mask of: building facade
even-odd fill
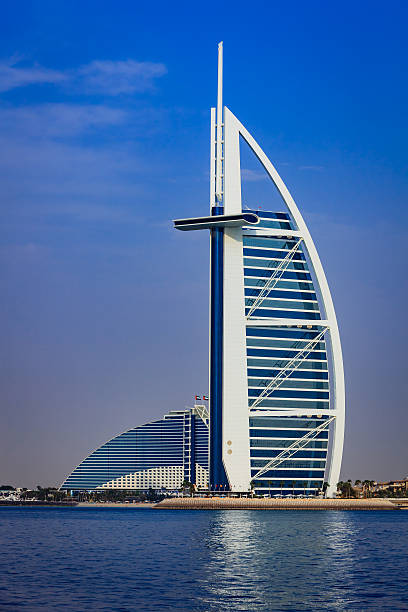
[[[331,295],[319,257],[307,227],[291,195],[274,167],[253,137],[222,102],[222,42],[219,47],[218,102],[211,116],[210,216],[174,221],[176,229],[187,231],[210,229],[211,272],[210,292],[210,487],[214,490],[250,491],[267,494],[316,494],[327,481],[329,495],[334,495],[339,477],[343,446],[345,401],[342,355],[339,333]],[[243,210],[241,190],[240,139],[246,141],[278,190],[282,200],[282,208],[275,212]]]
[[[152,489],[179,489],[184,481],[188,481],[200,488],[208,488],[208,414],[205,406],[198,406],[181,411],[171,411],[161,419],[130,429],[108,441],[94,451],[76,467],[61,485],[60,490],[72,490],[89,491],[109,489],[145,490]]]

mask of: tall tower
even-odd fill
[[[329,496],[334,493],[339,476],[343,445],[345,400],[342,355],[338,328],[331,295],[319,257],[307,227],[294,201],[275,168],[252,136],[223,103],[223,46],[221,42],[218,47],[218,89],[217,108],[211,108],[210,216],[174,221],[177,230],[210,229],[211,272],[210,279],[210,455],[209,474],[211,490],[274,492],[284,494],[317,493],[327,479]],[[242,210],[241,189],[240,137],[246,141],[280,193],[284,209],[277,212]]]

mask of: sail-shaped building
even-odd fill
[[[343,447],[345,404],[344,378],[341,345],[334,307],[322,264],[304,219],[276,169],[253,137],[222,102],[222,42],[219,46],[217,107],[211,110],[210,216],[175,220],[175,228],[185,231],[209,229],[211,258],[210,295],[209,485],[212,490],[248,491],[252,489],[261,494],[316,494],[328,482],[328,496],[334,493],[339,476]],[[240,138],[248,144],[280,194],[281,206],[277,211],[243,210],[241,191]]]
[[[210,233],[210,387],[209,411],[202,405],[180,411],[172,411],[161,419],[129,430],[107,441],[85,458],[62,483],[61,489],[78,490],[178,488],[185,479],[201,488],[209,488],[213,491],[254,492],[275,495],[317,494],[328,483],[328,496],[335,492],[341,465],[344,431],[345,398],[342,353],[336,317],[327,281],[317,252],[307,227],[292,197],[273,165],[253,137],[222,102],[222,46],[220,42],[218,69],[218,104],[211,112],[210,216],[175,220],[175,228],[185,231],[208,229]],[[279,211],[242,210],[240,144],[242,138],[249,146],[280,194]]]

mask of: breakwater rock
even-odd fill
[[[208,498],[170,498],[157,503],[153,508],[158,509],[213,510],[225,509],[230,510],[246,509],[261,510],[378,510],[395,510],[399,508],[389,500],[375,498],[369,499],[290,499],[281,498],[277,499],[237,498],[230,498],[210,497]]]

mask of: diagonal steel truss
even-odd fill
[[[281,278],[283,274],[286,270],[288,266],[293,259],[303,239],[304,238],[300,238],[279,264],[277,268],[273,272],[255,299],[246,317],[248,320],[252,314],[258,307],[262,301],[266,298],[268,294],[276,285]]]
[[[312,430],[308,432],[301,438],[296,441],[286,449],[285,449],[274,458],[269,461],[253,476],[251,480],[254,480],[266,472],[279,466],[284,461],[290,458],[298,451],[305,447],[307,443],[317,437],[319,433],[326,429],[328,426],[336,417],[332,416]]]
[[[328,328],[326,326],[312,340],[289,361],[284,369],[280,371],[278,375],[272,379],[259,396],[253,402],[250,407],[252,409],[256,407],[262,400],[269,396],[282,385],[285,380],[290,377],[291,373],[297,369],[313,350],[318,343],[323,339],[324,334]]]
[[[195,414],[200,417],[206,426],[209,427],[209,414],[207,408],[203,405],[195,405],[193,410],[194,414]]]

